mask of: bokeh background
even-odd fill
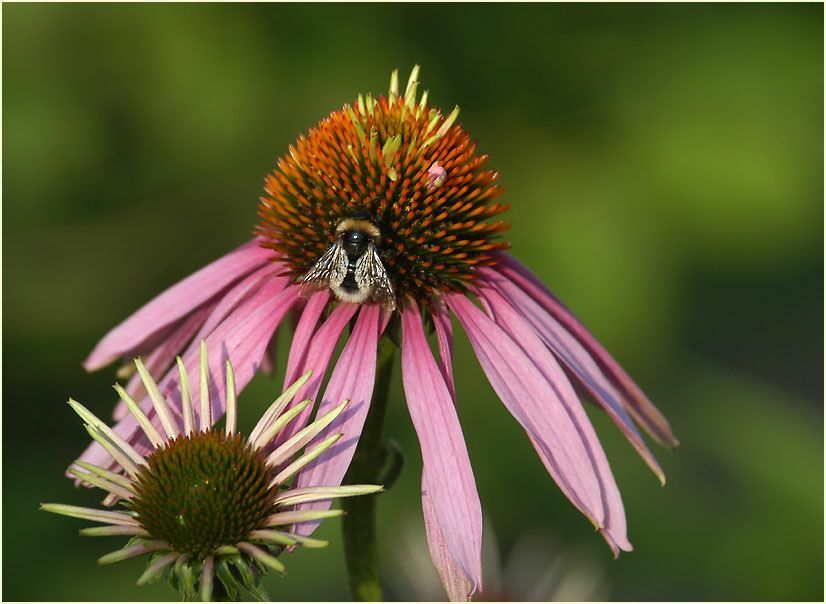
[[[93,561],[118,543],[77,537],[83,523],[36,511],[42,500],[93,505],[98,493],[76,490],[61,472],[88,439],[65,401],[70,394],[107,418],[114,401],[114,369],[87,376],[79,365],[101,335],[153,295],[249,238],[263,176],[298,135],[360,92],[385,92],[390,69],[422,64],[422,80],[436,106],[462,105],[461,119],[507,185],[513,254],[534,268],[603,341],[669,417],[683,445],[674,453],[656,449],[670,481],[663,489],[608,420],[592,412],[625,500],[634,552],[613,561],[606,545],[557,490],[518,427],[492,393],[462,334],[457,345],[457,383],[460,412],[485,512],[489,597],[645,600],[823,600],[823,9],[822,5],[32,5],[3,5],[3,598],[7,600],[172,600],[177,595],[162,583],[135,589],[141,561],[100,568]],[[379,500],[382,567],[388,598],[407,599],[442,597],[426,559],[418,489],[421,461],[397,379],[386,431],[406,452],[407,464],[399,483]],[[334,541],[330,549],[292,554],[286,578],[270,577],[267,585],[274,600],[348,600],[338,522],[329,521],[322,534]],[[241,423],[249,427],[281,383],[260,375],[243,395]]]

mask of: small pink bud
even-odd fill
[[[434,162],[428,170],[427,173],[427,187],[430,189],[435,189],[441,186],[445,181],[447,174],[446,170],[437,163],[439,162]]]

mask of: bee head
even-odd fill
[[[375,244],[379,243],[381,236],[380,230],[370,218],[353,217],[342,220],[337,226],[336,233],[339,237],[345,236],[345,240],[356,238],[358,233],[366,242],[367,238],[371,238]]]

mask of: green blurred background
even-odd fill
[[[495,562],[489,559],[492,597],[525,597],[535,578],[525,576],[525,560],[553,559],[554,583],[565,597],[634,600],[823,600],[823,6],[807,5],[3,5],[3,599],[175,599],[166,584],[134,588],[141,561],[100,568],[93,561],[118,543],[77,537],[83,523],[36,511],[42,500],[94,505],[99,494],[75,489],[61,472],[88,439],[65,401],[70,394],[107,418],[114,401],[112,369],[87,376],[79,364],[104,333],[153,295],[249,238],[263,176],[298,135],[360,92],[384,92],[391,69],[422,64],[422,80],[436,106],[462,105],[461,119],[506,184],[513,249],[583,319],[667,414],[683,444],[675,454],[655,448],[670,480],[663,489],[608,420],[592,412],[624,497],[634,551],[614,561],[601,539],[559,493],[518,427],[490,390],[463,334],[458,338],[456,366],[460,412],[488,524],[511,583],[509,592],[496,591]],[[387,429],[405,450],[408,464],[399,483],[379,500],[382,562],[389,598],[437,598],[422,541],[418,448],[397,379]],[[298,551],[288,562],[288,575],[266,583],[275,600],[348,600],[337,520],[321,532],[335,543],[325,551]],[[243,395],[241,424],[250,426],[281,382],[260,375]]]

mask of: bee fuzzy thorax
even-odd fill
[[[380,232],[377,226],[368,220],[352,218],[348,218],[341,221],[336,228],[336,233],[340,234],[347,231],[359,231],[367,234],[378,244],[380,237]]]
[[[256,230],[264,246],[275,250],[286,267],[304,287],[328,287],[339,299],[358,303],[375,302],[394,308],[396,300],[408,296],[427,305],[438,292],[465,291],[477,275],[477,268],[496,264],[496,252],[509,246],[498,238],[510,226],[497,218],[509,206],[494,202],[504,189],[496,184],[498,173],[485,169],[488,156],[481,154],[457,121],[458,108],[446,115],[427,104],[427,93],[417,100],[418,68],[414,68],[404,94],[399,92],[397,75],[393,76],[388,96],[359,96],[354,103],[332,113],[292,145],[265,181],[266,196],[262,197],[258,211],[261,220]]]

